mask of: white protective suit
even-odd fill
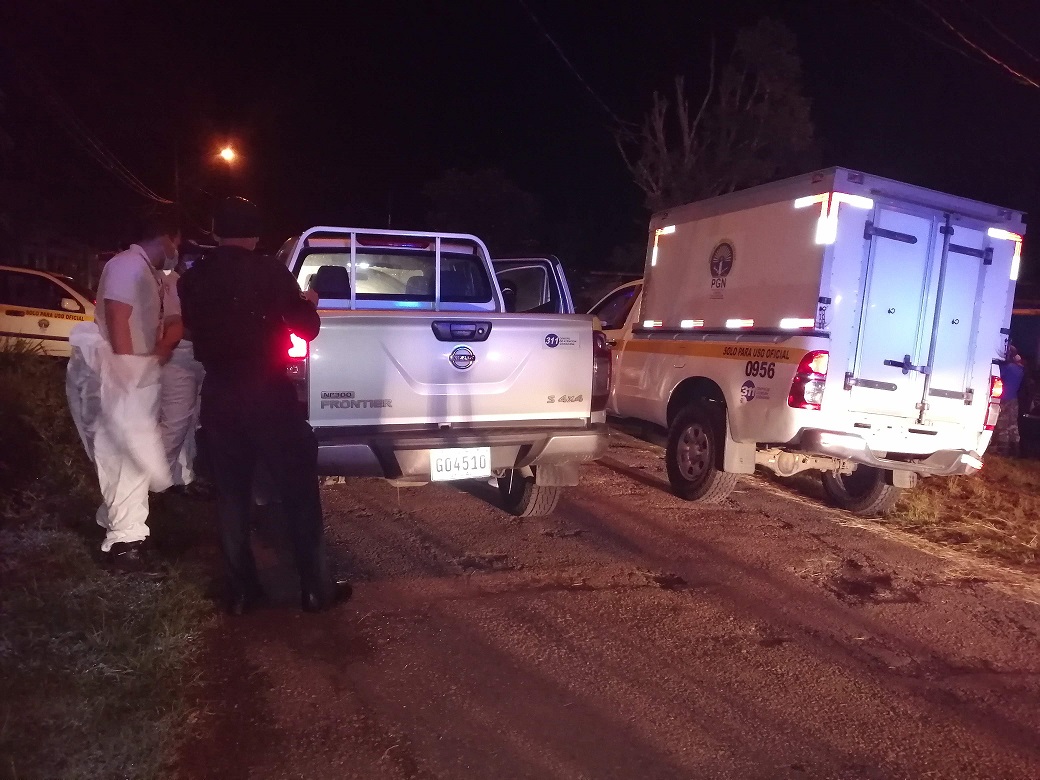
[[[200,404],[200,391],[205,372],[201,364],[195,360],[191,343],[182,339],[173,351],[171,358],[161,369],[161,381],[160,426],[164,446],[171,470],[174,485],[188,485],[195,479],[193,467],[196,451],[196,440],[195,435],[198,424]],[[181,310],[177,286],[179,275],[176,271],[167,271],[162,278],[166,314],[180,315]]]
[[[115,355],[94,322],[87,322],[74,327],[70,336],[72,355],[67,368],[66,389],[72,415],[87,453],[96,465],[103,502],[96,515],[96,522],[108,532],[101,548],[106,553],[115,543],[141,541],[149,535],[147,523],[149,491],[161,492],[172,485],[172,477],[159,426],[161,391],[161,369],[154,356]]]
[[[199,395],[204,373],[201,364],[194,360],[191,343],[181,341],[175,349],[169,362],[161,368],[160,428],[165,452],[170,465],[173,485],[188,485],[194,480],[193,466],[196,453],[196,432],[200,408]]]

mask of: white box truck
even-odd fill
[[[1004,356],[1024,228],[1022,213],[842,168],[833,168],[666,210],[651,217],[644,281],[621,287],[594,307],[613,345],[614,377],[608,409],[614,415],[655,423],[668,429],[666,464],[672,488],[685,499],[720,500],[729,493],[740,473],[752,473],[757,463],[784,477],[808,469],[821,470],[826,491],[838,505],[860,514],[883,514],[893,508],[901,488],[912,487],[918,475],[961,475],[978,470],[999,410],[1000,380],[995,361]]]

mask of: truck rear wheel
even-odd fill
[[[684,500],[695,500],[707,503],[719,503],[728,496],[737,482],[738,475],[724,472],[719,467],[721,463],[724,423],[719,414],[704,404],[694,404],[680,412],[670,427],[665,457],[668,476],[674,492]]]
[[[562,495],[563,488],[556,486],[537,486],[534,476],[526,476],[521,471],[513,469],[508,471],[504,476],[498,478],[498,485],[505,509],[515,516],[522,517],[545,517],[551,515],[555,509]]]
[[[884,516],[892,512],[903,490],[888,483],[886,470],[863,465],[858,465],[851,474],[837,474],[825,471],[822,476],[823,487],[829,498],[837,506],[860,516]]]

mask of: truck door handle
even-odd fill
[[[20,317],[24,317],[26,312],[18,310],[5,310],[5,314],[9,316]]]
[[[919,366],[912,364],[911,357],[908,353],[901,361],[891,360],[885,360],[884,365],[902,369],[902,374],[907,375],[911,371],[915,371],[928,375],[930,371],[929,367],[925,365]]]
[[[492,323],[485,321],[433,321],[430,326],[437,340],[447,342],[482,342],[487,340],[492,329]]]
[[[613,348],[617,345],[617,341],[614,339],[606,339],[605,344],[608,348]]]

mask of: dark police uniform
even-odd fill
[[[303,608],[313,612],[328,605],[332,587],[325,558],[317,466],[317,442],[285,370],[291,331],[309,342],[319,333],[320,320],[313,304],[303,298],[292,274],[274,259],[237,246],[221,246],[196,262],[178,281],[184,325],[192,336],[195,358],[205,367],[200,416],[203,439],[219,498],[219,532],[230,585],[231,611],[240,612],[263,597],[249,538],[253,477],[259,459],[274,482],[286,510],[303,597]]]

